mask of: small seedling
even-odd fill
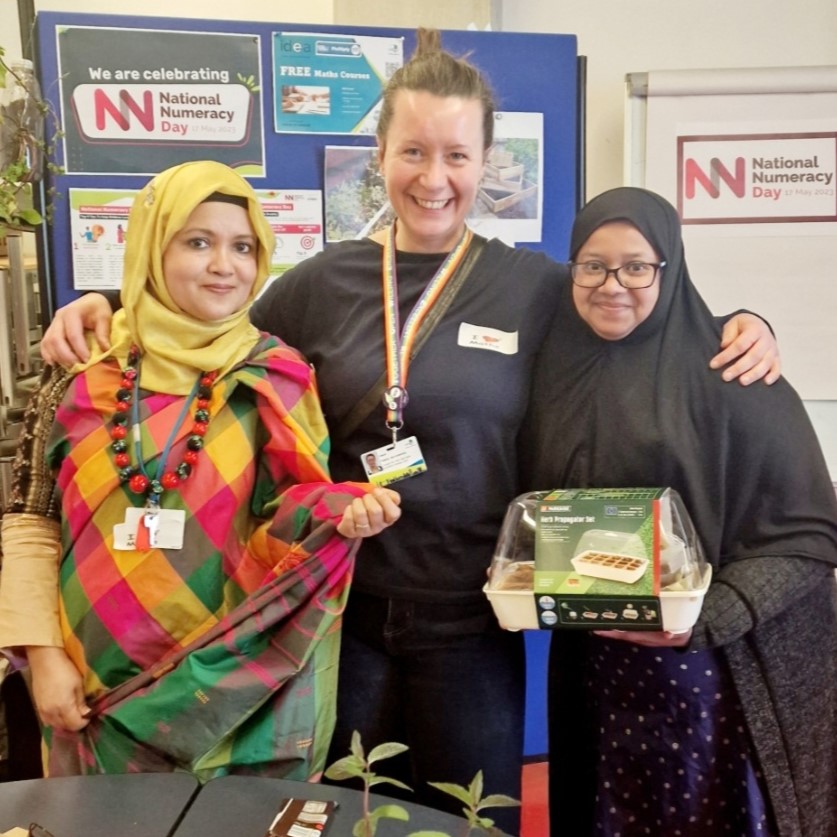
[[[376,746],[366,757],[359,734],[356,730],[352,735],[350,755],[340,759],[326,769],[325,776],[338,782],[357,778],[363,781],[363,814],[352,830],[352,837],[374,837],[381,819],[387,818],[408,822],[409,814],[402,806],[388,803],[370,811],[370,790],[374,785],[387,783],[408,791],[412,789],[398,780],[376,774],[372,770],[372,765],[377,762],[403,753],[409,748],[401,743],[386,743]],[[484,784],[482,771],[478,771],[468,788],[456,784],[431,782],[430,785],[462,802],[466,821],[462,837],[480,834],[491,836],[503,834],[494,825],[494,821],[479,814],[485,808],[520,806],[520,801],[506,795],[496,794],[483,797]],[[452,837],[446,833],[426,830],[412,833],[406,837]]]

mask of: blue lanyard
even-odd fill
[[[151,483],[159,480],[165,470],[165,466],[178,431],[188,413],[189,406],[197,394],[200,383],[201,375],[197,379],[183,405],[179,416],[166,442],[158,462],[153,479],[146,470],[142,450],[141,427],[139,417],[139,390],[140,368],[141,358],[137,363],[137,374],[133,381],[134,395],[132,402],[132,436],[137,464],[140,471]],[[148,503],[152,505],[159,505],[160,497],[151,491],[148,496]]]

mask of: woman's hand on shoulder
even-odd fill
[[[692,629],[685,632],[679,633],[668,631],[593,631],[596,635],[604,638],[627,642],[648,647],[684,647],[691,641]]]
[[[354,538],[368,537],[376,535],[396,522],[401,517],[400,500],[400,495],[394,490],[379,487],[361,497],[354,498],[351,503],[345,510],[340,523],[337,528],[338,533],[345,537]]]
[[[741,385],[745,386],[763,379],[768,386],[778,380],[781,374],[781,364],[777,342],[767,323],[758,316],[748,313],[740,313],[730,318],[723,327],[721,345],[722,351],[710,360],[710,368],[715,369],[723,369],[722,376],[725,381],[738,380]]]
[[[79,362],[85,362],[91,357],[85,335],[86,330],[94,332],[97,343],[102,350],[107,350],[110,346],[110,326],[112,311],[106,297],[97,293],[90,293],[82,296],[57,310],[41,342],[41,355],[46,363],[70,367]]]

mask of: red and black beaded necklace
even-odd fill
[[[134,345],[129,350],[126,367],[123,371],[120,386],[116,394],[116,410],[113,417],[110,434],[112,440],[111,446],[121,482],[126,483],[133,493],[146,496],[149,503],[158,505],[164,491],[177,488],[181,482],[189,478],[197,462],[199,452],[203,446],[210,418],[209,407],[212,387],[218,375],[217,371],[200,373],[184,404],[183,409],[165,445],[153,477],[147,473],[142,453],[141,436],[139,417],[139,377],[140,355],[139,348]],[[195,398],[196,404],[193,423],[182,462],[173,470],[165,471],[165,465],[176,434],[188,410],[189,405]],[[129,410],[132,423],[132,435],[136,464],[132,465],[127,442]]]

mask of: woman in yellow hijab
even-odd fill
[[[28,411],[12,503],[3,520],[4,567],[0,594],[0,647],[29,660],[35,702],[46,728],[48,775],[182,769],[204,778],[240,770],[309,780],[321,772],[334,719],[339,628],[357,536],[375,534],[398,518],[397,494],[364,484],[331,485],[326,471],[328,440],[310,368],[298,353],[250,325],[247,310],[267,280],[274,239],[252,187],[230,168],[214,162],[194,162],[164,171],[138,193],[129,216],[120,312],[112,322],[111,347],[69,373],[50,368]]]
[[[111,322],[111,350],[94,352],[90,362],[74,368],[79,371],[112,354],[124,364],[131,344],[137,345],[143,356],[143,382],[150,389],[186,394],[191,387],[195,369],[218,369],[221,376],[246,357],[259,338],[259,333],[250,323],[247,310],[267,281],[275,242],[274,235],[249,184],[226,165],[210,161],[197,161],[183,164],[167,170],[153,179],[138,194],[130,212],[120,297],[123,306]],[[167,286],[163,266],[164,254],[178,231],[184,228],[194,208],[207,201],[243,205],[258,246],[253,250],[257,272],[245,305],[221,320],[205,321],[189,316],[174,302]]]

